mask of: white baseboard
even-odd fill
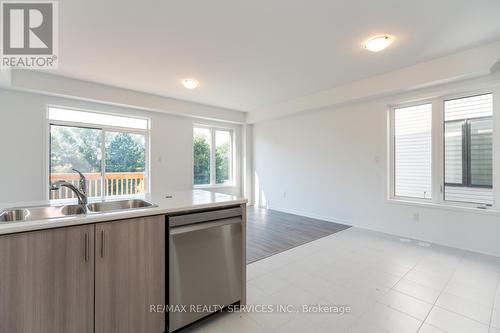
[[[313,214],[297,210],[279,207],[271,206],[266,207],[260,206],[260,208],[265,208],[285,213],[287,213],[325,221],[343,224],[362,229],[381,233],[397,237],[408,238],[418,242],[419,241],[430,243],[436,245],[483,254],[493,256],[500,256],[497,252],[480,249],[473,247],[456,244],[452,242],[448,242],[430,237],[424,237],[422,236],[418,237],[402,232],[395,232],[389,229],[374,225],[366,225],[362,223],[361,224],[353,225],[350,221],[346,220]]]

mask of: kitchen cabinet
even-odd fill
[[[0,332],[19,333],[93,333],[94,305],[94,225],[78,226],[0,236]]]
[[[165,216],[154,216],[96,224],[95,229],[96,246],[95,251],[95,333],[138,333],[160,333],[165,331],[165,313],[150,312],[150,305],[165,305]]]
[[[0,332],[17,333],[161,333],[165,331],[165,313],[150,312],[150,305],[165,305],[165,216],[153,216],[54,229],[13,234],[0,236]]]

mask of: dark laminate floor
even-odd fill
[[[247,263],[253,262],[317,239],[321,238],[348,228],[350,226],[295,215],[261,208],[249,207],[247,217]]]

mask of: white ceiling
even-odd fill
[[[410,65],[495,40],[500,39],[500,0],[421,0],[417,1],[387,0],[370,1],[362,0],[213,0],[209,1],[177,0],[106,1],[98,0],[60,0],[60,60],[58,74],[176,98],[243,111],[248,111]],[[397,38],[393,46],[381,53],[371,53],[362,49],[362,43],[370,35],[390,32]],[[180,80],[186,77],[196,77],[202,83],[198,89],[190,91],[181,86]]]

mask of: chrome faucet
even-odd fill
[[[87,182],[85,177],[82,172],[81,172],[78,170],[73,168],[72,170],[78,173],[80,177],[79,184],[79,190],[85,195],[87,195]]]
[[[80,175],[79,186],[79,188],[77,188],[72,184],[64,180],[57,181],[52,184],[50,188],[50,190],[54,191],[58,190],[62,187],[66,187],[73,191],[78,199],[78,204],[81,205],[85,205],[88,203],[87,196],[87,184],[85,176],[79,171],[75,169],[72,170],[76,172]]]

